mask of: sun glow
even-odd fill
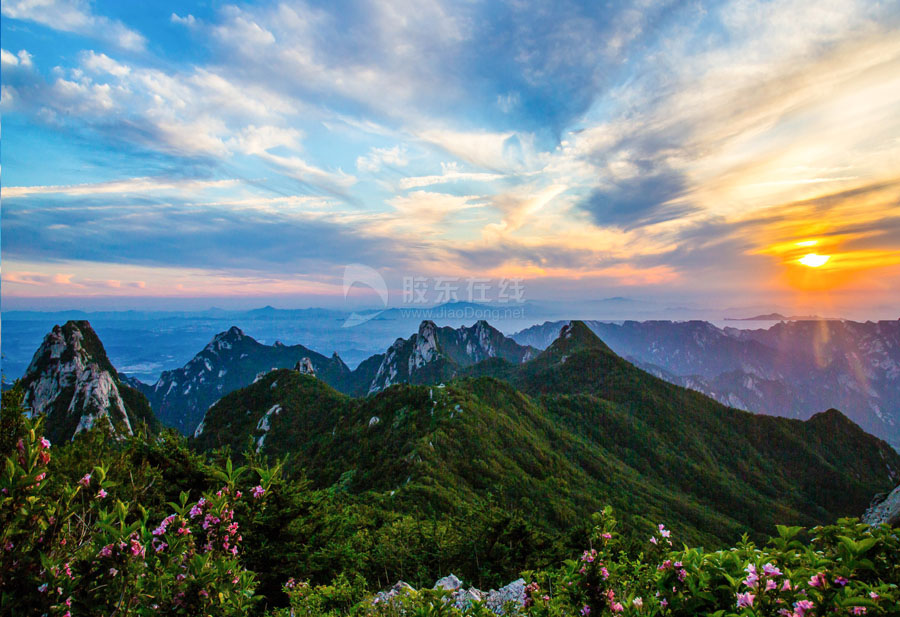
[[[799,263],[809,267],[816,268],[823,265],[829,261],[830,257],[829,255],[821,255],[814,253],[810,253],[798,259]]]

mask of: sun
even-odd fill
[[[821,266],[828,262],[831,256],[827,255],[821,255],[814,253],[810,253],[798,259],[799,263],[809,267],[816,268]]]

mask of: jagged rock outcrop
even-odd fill
[[[897,486],[893,491],[886,495],[878,495],[862,517],[863,522],[872,525],[886,524],[895,527],[900,526],[900,486]]]
[[[295,365],[294,369],[302,374],[305,374],[315,376],[316,374],[315,369],[309,357],[304,357]]]
[[[62,326],[54,326],[35,353],[22,381],[25,390],[23,404],[34,414],[42,414],[47,417],[45,430],[52,441],[70,440],[77,434],[99,424],[106,426],[113,435],[131,435],[142,422],[155,428],[156,422],[145,397],[125,382],[111,364],[98,337],[87,321],[70,321]]]
[[[483,320],[476,322],[473,326],[456,328],[436,326],[434,322],[427,320],[421,323],[417,332],[408,339],[397,339],[385,353],[366,391],[371,394],[398,383],[434,383],[454,377],[463,369],[490,358],[501,358],[514,364],[525,362],[537,354],[532,347],[520,345]]]

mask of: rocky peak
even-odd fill
[[[101,422],[115,435],[131,435],[136,419],[125,398],[141,408],[139,415],[144,416],[149,410],[145,399],[122,381],[112,366],[98,337],[87,321],[70,321],[62,326],[56,325],[46,336],[34,355],[23,379],[25,389],[24,404],[32,414],[47,415],[47,430],[53,440],[67,440]]]
[[[304,357],[295,365],[294,369],[302,374],[311,375],[315,377],[316,373],[311,360],[309,357]]]
[[[583,321],[572,321],[562,326],[559,336],[542,355],[550,357],[558,357],[564,360],[570,355],[577,352],[591,349],[609,351],[608,347],[593,333]]]
[[[433,321],[426,320],[421,323],[417,334],[414,341],[414,348],[409,360],[408,372],[410,372],[421,367],[430,362],[440,355],[437,337],[437,327]]]
[[[226,349],[230,349],[237,343],[244,339],[245,336],[242,330],[236,326],[233,326],[226,331],[216,334],[206,348],[207,351],[212,351],[216,352]]]

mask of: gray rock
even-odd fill
[[[881,495],[877,496],[869,508],[862,517],[863,522],[872,525],[887,524],[891,526],[900,526],[900,485],[885,497]]]
[[[450,591],[456,591],[462,587],[462,583],[458,577],[451,573],[450,575],[437,580],[434,586],[434,589],[442,589]]]
[[[377,604],[394,601],[399,596],[403,596],[415,591],[415,589],[410,585],[403,581],[399,581],[387,591],[378,592],[373,600],[373,604]]]
[[[315,376],[316,373],[311,360],[309,357],[304,357],[299,361],[297,362],[294,369],[302,374],[305,374]]]
[[[525,598],[525,580],[520,578],[497,590],[492,590],[487,593],[487,597],[484,600],[485,604],[490,610],[496,614],[502,614],[506,604],[511,602],[518,606],[524,606]]]

